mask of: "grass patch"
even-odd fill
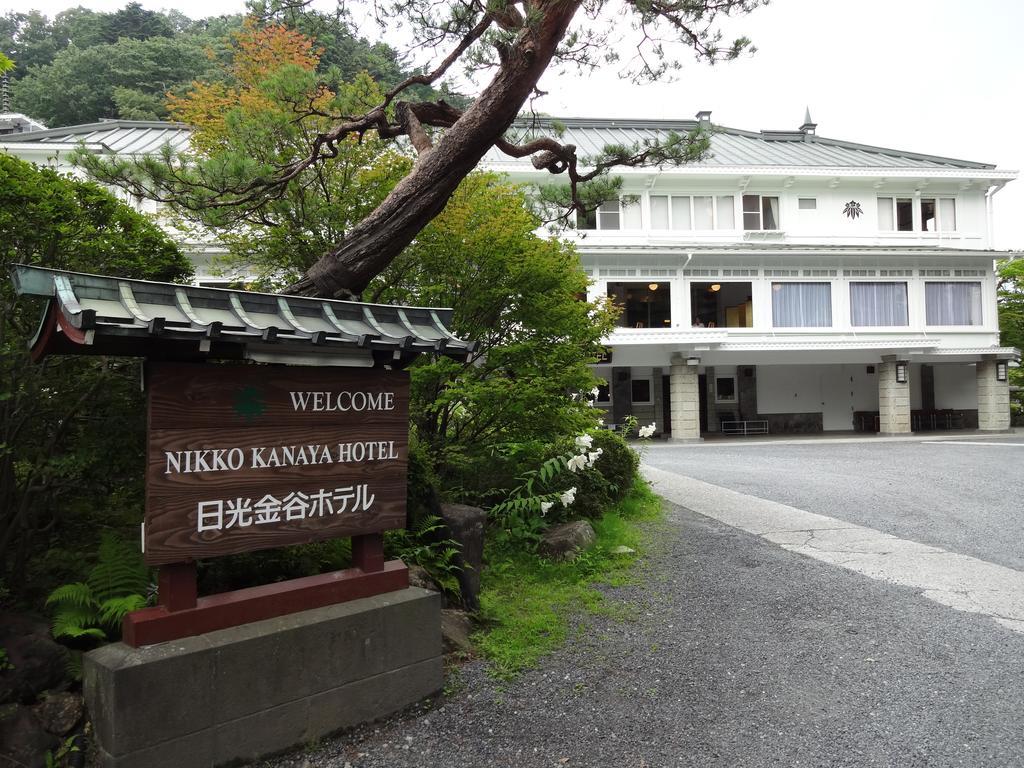
[[[598,520],[592,521],[597,537],[595,545],[571,562],[553,562],[529,553],[487,552],[488,563],[482,574],[481,616],[487,628],[474,637],[476,645],[492,663],[491,675],[499,679],[511,679],[565,642],[569,630],[568,615],[575,610],[626,617],[629,608],[610,604],[595,586],[600,583],[618,586],[629,582],[631,568],[645,547],[639,522],[658,520],[662,516],[660,499],[638,478],[628,496]],[[616,554],[613,549],[622,546],[634,549],[634,553]]]

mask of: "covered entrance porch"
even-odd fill
[[[773,354],[735,353],[709,349],[671,352],[667,365],[606,366],[597,372],[611,383],[600,405],[608,410],[608,422],[617,424],[632,415],[642,424],[656,424],[656,433],[674,440],[692,440],[721,435],[789,435],[835,433],[899,435],[915,432],[967,430],[1004,431],[1010,428],[1008,367],[1014,360],[1016,350],[1002,349],[980,351],[858,350],[823,358],[781,350]]]

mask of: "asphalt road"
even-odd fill
[[[1024,571],[1024,437],[997,438],[942,442],[942,434],[912,442],[781,443],[745,445],[737,442],[684,446],[651,445],[643,459],[649,465],[751,495],[866,526],[903,538],[939,547]]]
[[[634,767],[886,766],[912,768],[1024,766],[1024,634],[983,615],[954,609],[924,596],[922,592],[789,550],[771,540],[667,502],[668,521],[653,530],[638,584],[608,594],[635,607],[635,620],[585,617],[568,645],[514,683],[499,685],[487,677],[485,662],[470,662],[457,674],[455,691],[435,704],[263,765],[275,768],[402,768],[407,766]],[[946,447],[881,442],[869,445],[713,446],[648,450],[646,462],[797,506],[792,519],[811,519],[801,509],[841,518],[919,542],[927,535],[946,550],[962,553],[969,544],[977,558],[1019,563],[1020,520],[1012,520],[1024,447]],[[769,504],[732,497],[734,513]],[[714,489],[704,489],[702,504],[714,499]]]

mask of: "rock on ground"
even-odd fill
[[[596,540],[596,534],[590,522],[585,520],[577,520],[553,527],[545,532],[539,548],[542,554],[555,559],[571,559],[594,544]]]
[[[471,612],[479,609],[480,582],[483,557],[484,535],[486,512],[480,508],[459,504],[441,504],[441,517],[449,531],[452,539],[458,543],[460,550],[454,561],[460,570],[457,575],[459,582],[463,606]]]
[[[0,704],[11,702],[32,703],[42,691],[60,687],[65,683],[68,651],[50,638],[48,625],[44,620],[22,614],[6,612],[0,614],[0,648],[7,649],[8,667],[0,671]]]
[[[451,609],[442,610],[441,624],[444,652],[447,653],[458,652],[469,653],[474,649],[469,638],[473,628],[471,618],[467,612]]]

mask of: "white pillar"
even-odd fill
[[[683,359],[674,355],[670,369],[670,406],[672,433],[672,440],[700,440],[700,431],[698,376],[698,365],[687,365]]]
[[[880,434],[894,435],[911,433],[910,393],[909,382],[910,365],[904,361],[888,360],[883,362],[878,366],[879,411],[880,420],[879,427]],[[897,381],[897,366],[903,366],[906,381],[902,383]]]
[[[1007,375],[1004,381],[997,381],[997,366],[1000,361],[1005,367],[1006,361],[984,360],[977,363],[976,368],[978,407],[978,430],[991,431],[1007,431],[1010,427],[1009,384]]]

